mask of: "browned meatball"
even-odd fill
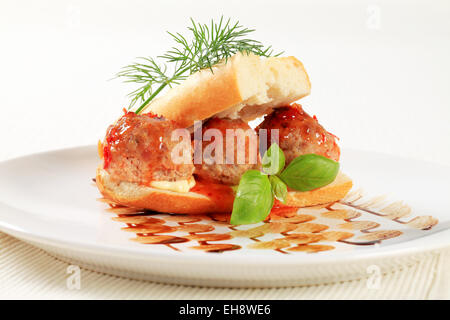
[[[194,167],[192,163],[184,164],[175,164],[171,158],[171,151],[178,142],[176,141],[171,141],[171,135],[176,126],[173,122],[152,114],[138,115],[132,112],[128,112],[113,125],[109,126],[103,145],[104,169],[108,171],[116,179],[145,185],[149,185],[151,181],[172,181],[188,179],[193,175]]]
[[[202,164],[195,164],[195,175],[200,179],[208,182],[225,184],[230,185],[237,185],[242,175],[248,170],[258,168],[260,161],[258,150],[258,139],[256,133],[252,130],[248,124],[239,119],[234,120],[228,119],[212,118],[203,125]],[[208,151],[208,146],[215,142],[217,143],[215,137],[211,136],[211,141],[205,141],[205,132],[209,129],[215,129],[219,130],[222,136],[222,157],[219,158],[211,147],[211,153],[204,151]],[[243,134],[247,133],[248,135],[235,136],[231,138],[234,142],[233,145],[227,143],[227,128],[232,130],[228,132],[230,138],[232,134],[238,133],[237,129],[242,129]],[[238,148],[238,142],[240,138],[242,148]],[[227,150],[228,152],[228,164],[227,161]],[[216,163],[216,156],[219,161]]]
[[[268,129],[268,141],[271,142],[270,133],[271,129],[279,129],[279,146],[284,151],[286,159],[286,164],[290,163],[293,159],[303,154],[313,153],[324,156],[333,160],[338,161],[340,156],[340,150],[335,140],[335,136],[325,130],[318,122],[316,118],[312,118],[302,109],[301,105],[293,104],[294,105],[278,108],[269,115],[265,117],[264,121],[259,125],[258,129]]]

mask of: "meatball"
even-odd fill
[[[178,142],[176,141],[171,141],[171,133],[176,127],[175,123],[160,117],[150,114],[138,115],[132,112],[128,112],[123,116],[113,125],[109,126],[103,145],[104,168],[116,179],[145,185],[149,185],[153,181],[172,181],[189,179],[193,175],[194,168],[191,157],[191,163],[175,164],[171,158],[171,152]]]
[[[202,128],[203,141],[201,145],[202,149],[202,159],[201,163],[195,163],[195,170],[194,174],[201,180],[213,183],[220,183],[228,185],[235,185],[239,184],[240,178],[247,170],[259,168],[260,158],[258,152],[258,137],[252,128],[246,123],[239,119],[232,120],[230,119],[212,118],[205,123]],[[214,135],[214,131],[209,131],[210,135],[208,139],[208,129],[217,129],[216,132],[223,138],[219,142]],[[216,151],[221,152],[221,154],[216,153]]]
[[[313,153],[324,156],[338,162],[340,154],[340,150],[335,140],[335,136],[325,130],[318,122],[316,117],[311,117],[302,109],[301,105],[295,104],[289,106],[277,108],[274,112],[266,116],[263,122],[259,125],[258,129],[267,129],[268,142],[271,143],[270,132],[271,129],[279,129],[279,146],[284,151],[286,159],[286,164],[290,163],[295,158],[303,154]]]

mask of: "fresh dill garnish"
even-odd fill
[[[155,59],[151,57],[142,57],[132,64],[125,67],[116,76],[125,78],[124,82],[142,84],[139,88],[128,94],[131,99],[129,109],[138,103],[141,105],[135,110],[137,114],[144,110],[151,100],[167,86],[171,87],[185,79],[191,74],[203,69],[209,69],[213,72],[212,67],[219,62],[227,59],[238,52],[252,53],[259,56],[268,57],[274,53],[270,46],[265,48],[259,41],[248,38],[249,34],[256,30],[242,27],[238,22],[231,24],[229,18],[225,23],[222,16],[218,24],[211,20],[210,25],[197,23],[191,18],[191,25],[188,29],[192,35],[190,41],[183,34],[167,32],[177,44],[169,50]]]

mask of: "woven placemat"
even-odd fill
[[[195,287],[171,285],[151,282],[132,280],[104,274],[81,268],[79,281],[73,282],[74,269],[68,264],[53,257],[41,250],[3,233],[0,233],[0,281],[1,285],[0,298],[5,299],[164,299],[450,299],[450,275],[448,271],[450,264],[449,252],[439,252],[413,265],[391,273],[381,275],[378,279],[366,279],[321,285],[301,287],[258,289],[239,289]]]

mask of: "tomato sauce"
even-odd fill
[[[219,204],[222,208],[227,209],[231,209],[234,199],[234,194],[233,190],[230,186],[219,184],[209,183],[201,180],[197,181],[194,187],[190,189],[190,192],[198,193],[206,196],[212,199],[215,203]]]
[[[270,143],[272,140],[271,133],[272,129],[279,129],[279,144],[282,149],[289,154],[296,153],[296,156],[307,153],[314,153],[325,156],[337,161],[339,160],[340,152],[335,140],[336,136],[328,132],[320,125],[316,116],[311,117],[306,113],[300,105],[294,103],[292,105],[275,109],[273,113],[265,117],[265,119],[258,128],[261,129],[268,129],[267,135]]]
[[[119,143],[123,134],[132,127],[131,122],[132,118],[139,116],[136,113],[123,109],[124,114],[120,120],[120,125],[113,125],[109,127],[105,139],[105,143],[103,146],[103,151],[102,153],[104,161],[104,169],[108,169],[111,162],[111,151],[114,146],[117,146]],[[162,118],[150,112],[140,116],[143,116],[151,118],[157,118],[162,119]]]
[[[274,199],[274,204],[271,210],[270,215],[274,215],[283,216],[296,212],[298,209],[298,207],[290,206],[285,205],[278,200]]]

